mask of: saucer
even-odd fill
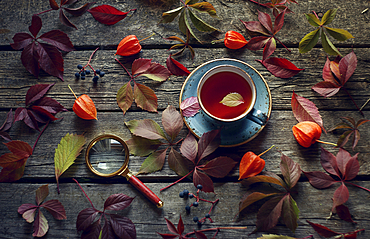
[[[221,147],[234,147],[248,142],[257,136],[265,126],[271,114],[272,102],[270,90],[267,83],[260,73],[248,64],[242,61],[234,59],[222,58],[224,59],[218,59],[207,62],[199,66],[194,70],[192,71],[183,84],[180,94],[179,103],[190,97],[197,97],[197,87],[201,78],[207,71],[216,66],[221,65],[231,65],[239,67],[248,73],[254,81],[256,87],[257,95],[256,101],[254,107],[258,112],[259,114],[264,115],[267,119],[263,125],[258,124],[246,118],[244,118],[235,122],[220,124],[209,119],[201,109],[194,117],[182,117],[187,127],[196,137],[200,138],[204,133],[221,128]]]

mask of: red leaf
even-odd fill
[[[58,10],[59,8],[59,7],[55,0],[49,0],[50,7],[54,10]]]
[[[184,225],[183,221],[181,217],[181,214],[180,216],[177,228],[177,230],[180,235],[184,232]]]
[[[64,10],[65,10],[69,13],[75,16],[79,16],[83,15],[86,11],[88,11],[91,5],[95,4],[95,2],[90,2],[92,3],[87,3],[77,8],[64,8]]]
[[[325,130],[323,126],[323,122],[320,114],[318,109],[314,103],[307,99],[303,97],[299,96],[293,91],[291,102],[292,110],[295,117],[298,121],[299,122],[307,121],[311,121],[317,123],[321,128]]]
[[[122,210],[128,207],[131,203],[134,198],[127,196],[121,193],[122,194],[114,194],[108,197],[105,202],[104,205],[104,210],[113,210],[115,211]]]
[[[34,37],[36,38],[42,26],[42,21],[40,17],[36,15],[33,15],[32,17],[32,21],[30,27],[29,25],[29,30]]]
[[[138,75],[144,76],[156,81],[163,81],[167,79],[171,74],[172,73],[163,66],[157,63],[153,63],[153,61],[150,66],[146,71],[139,74]]]
[[[30,145],[25,142],[17,140],[16,140],[6,143],[5,144],[12,153],[18,157],[23,158],[27,158],[32,155],[32,149]]]
[[[198,151],[198,144],[194,136],[189,132],[186,138],[184,139],[180,148],[180,151],[184,156],[195,164],[196,164],[196,159]]]
[[[73,45],[68,35],[63,32],[59,30],[53,30],[43,34],[39,37],[40,39],[49,43],[53,45],[59,49],[63,51],[69,52],[75,50]]]
[[[66,212],[63,205],[57,200],[51,200],[47,201],[43,204],[40,206],[46,208],[49,212],[55,219],[60,220],[67,219]]]
[[[167,226],[168,230],[173,233],[178,234],[179,234],[179,233],[174,224],[169,220],[165,218],[165,219]]]
[[[178,237],[178,235],[168,234],[159,233],[157,232],[160,236],[162,236],[163,239],[174,239]]]
[[[323,168],[329,173],[338,177],[340,177],[340,175],[339,171],[336,157],[328,151],[322,147],[321,148],[321,163]]]
[[[270,38],[268,42],[266,44],[263,51],[263,61],[267,59],[276,49],[276,42],[274,38]]]
[[[294,76],[304,69],[300,69],[298,68],[292,63],[288,60],[284,58],[280,58],[272,57],[263,61],[259,60],[256,60],[259,62],[264,65],[267,69],[269,71],[275,76],[281,78],[289,78]]]
[[[111,224],[113,229],[118,238],[132,239],[136,238],[136,231],[135,226],[131,220],[129,218],[121,216],[117,214],[112,214],[110,215],[111,219]]]
[[[59,18],[61,22],[65,25],[69,27],[72,27],[76,29],[78,28],[71,22],[70,21],[66,16],[62,10],[60,10],[59,13]]]
[[[37,214],[36,219],[33,226],[34,226],[34,231],[33,236],[36,237],[40,237],[44,236],[47,232],[49,228],[47,221],[45,217],[41,211],[39,209]]]
[[[151,64],[151,59],[150,59],[138,58],[140,59],[135,59],[133,63],[132,62],[132,67],[131,72],[132,70],[132,75],[140,74],[146,71],[150,68]]]
[[[324,97],[330,97],[334,95],[340,90],[341,86],[339,86],[331,82],[327,81],[323,81],[316,84],[311,89],[315,91]]]
[[[0,128],[0,131],[6,131],[10,129],[12,125],[14,119],[13,115],[12,111],[13,112],[11,108],[10,110],[7,114],[6,120],[5,120],[3,124]]]
[[[258,19],[263,26],[271,33],[273,33],[273,29],[271,17],[270,18],[269,14],[264,13],[259,11],[260,10],[256,10],[258,11]]]
[[[76,227],[78,231],[83,230],[83,231],[86,230],[95,219],[98,215],[99,213],[100,212],[93,208],[87,208],[83,210],[78,214],[78,215],[76,223]]]
[[[258,231],[267,231],[276,226],[281,215],[282,208],[284,196],[278,196],[270,199],[262,205],[258,212],[256,226]]]
[[[194,231],[195,236],[196,234],[197,239],[207,239],[207,237],[203,232],[199,231]]]
[[[282,11],[277,17],[276,15],[275,21],[273,34],[275,35],[276,33],[280,31],[284,23],[284,19],[285,11]]]
[[[305,175],[308,179],[310,183],[310,184],[316,188],[321,189],[330,187],[332,185],[337,182],[337,181],[328,175],[322,172],[314,171],[316,172],[304,172]]]
[[[245,22],[241,20],[240,20],[244,25],[248,31],[259,33],[265,35],[270,35],[270,34],[266,28],[258,21],[253,21]]]
[[[101,219],[99,218],[100,219],[96,221],[89,226],[81,235],[81,239],[98,239],[100,235],[101,229]]]
[[[214,177],[221,178],[225,177],[234,167],[237,163],[231,158],[224,156],[220,156],[210,161],[206,164],[204,166],[200,167],[200,169],[209,175]]]
[[[176,109],[174,106],[170,105],[163,111],[162,116],[162,123],[163,127],[168,135],[169,135],[172,141],[176,138],[183,127],[183,120],[180,114]]]
[[[15,42],[10,44],[13,49],[18,50],[22,49],[26,47],[32,42],[33,38],[30,34],[26,33],[17,33],[12,37],[13,41]]]
[[[220,143],[220,130],[218,129],[219,130],[214,130],[204,133],[200,138],[198,144],[198,155],[197,153],[198,158],[198,162],[205,157],[212,153],[219,147]]]
[[[301,175],[301,171],[300,167],[298,163],[296,163],[288,157],[283,154],[282,153],[281,159],[280,168],[286,183],[289,188],[291,188],[295,186],[299,179]]]
[[[327,56],[327,59],[323,69],[323,78],[325,82],[330,82],[338,86],[338,83],[333,74],[331,70],[331,62]]]
[[[21,166],[14,170],[12,168],[14,167],[8,168],[3,168],[1,172],[0,173],[0,182],[13,182],[18,180],[23,176],[26,162],[27,162],[27,159],[23,159],[21,162]]]
[[[203,186],[202,191],[207,192],[214,192],[214,189],[213,182],[209,176],[202,172],[197,169],[195,169],[193,175],[193,183],[195,187],[200,184],[201,185]]]
[[[145,110],[152,112],[157,112],[157,108],[158,104],[157,101],[157,97],[152,89],[144,85],[134,82],[134,94],[135,102],[137,106]]]
[[[18,212],[19,214],[23,214],[27,211],[35,208],[37,208],[39,207],[33,204],[27,203],[28,204],[23,204],[18,208]]]
[[[339,71],[341,75],[341,76],[340,80],[342,85],[344,85],[352,75],[354,72],[357,66],[357,58],[354,52],[352,50],[352,52],[348,54],[340,60],[339,65]]]
[[[39,64],[42,69],[46,72],[51,75],[60,78],[63,82],[63,70],[64,72],[63,65],[63,60],[61,52],[54,46],[47,44],[43,43],[39,43],[38,53],[39,59]]]
[[[172,58],[170,54],[166,61],[166,65],[167,67],[173,75],[180,76],[186,76],[190,74],[190,71],[184,66],[179,62]]]
[[[113,25],[117,23],[119,21],[125,18],[129,12],[137,10],[135,9],[131,9],[131,10],[127,12],[123,12],[109,5],[104,4],[93,8],[88,10],[97,21],[103,24],[109,25]]]
[[[22,63],[29,72],[35,76],[38,77],[40,68],[39,63],[39,58],[38,51],[39,45],[36,45],[33,41],[30,45],[26,46],[22,52],[21,57],[21,59]]]
[[[246,46],[249,50],[253,50],[255,51],[260,49],[268,42],[271,37],[263,36],[256,36],[258,37],[253,37],[246,45]]]
[[[307,220],[306,220],[314,229],[318,234],[326,238],[333,237],[339,235],[341,235],[341,233],[338,233],[326,227],[319,224],[313,223]]]
[[[190,97],[181,102],[180,107],[180,108],[182,111],[183,116],[187,117],[191,117],[195,115],[199,112],[200,108],[200,106],[197,97]]]
[[[347,180],[351,180],[352,179],[358,174],[359,170],[359,164],[357,160],[357,153],[355,156],[351,157],[351,155],[345,150],[341,148],[340,148],[336,157],[336,160],[343,179]]]
[[[348,189],[343,182],[340,187],[336,189],[335,193],[334,191],[333,202],[333,206],[335,207],[339,205],[343,204],[348,201],[349,197],[349,193]]]
[[[51,84],[40,84],[34,85],[29,88],[27,92],[26,97],[25,105],[27,106],[36,101],[42,98],[48,91],[51,87],[55,85],[55,83]]]
[[[339,217],[343,220],[347,221],[348,222],[356,223],[352,218],[350,213],[348,207],[342,204],[343,205],[340,205],[336,206],[336,212]]]
[[[115,237],[114,232],[112,227],[111,222],[110,220],[106,220],[102,230],[102,238],[100,239],[114,239]]]
[[[69,111],[57,101],[49,97],[43,97],[42,99],[37,102],[37,106],[41,107],[42,108],[52,114],[55,114],[60,112]]]

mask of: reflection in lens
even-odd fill
[[[120,169],[125,162],[126,157],[126,153],[124,148],[120,142],[114,139],[110,138],[107,138],[100,140],[95,143],[90,150],[89,155],[89,159],[91,164],[93,168],[99,172],[104,174],[108,174],[113,173]]]

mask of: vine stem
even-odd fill
[[[278,38],[274,37],[274,39],[276,39],[281,45],[282,43],[282,46],[288,50],[290,52],[292,51],[286,47]]]
[[[140,42],[149,38],[153,36],[154,35],[156,34],[154,33],[149,36],[138,41]]]
[[[123,67],[130,77],[132,80],[133,78],[133,76],[131,74],[123,64],[116,58],[114,59]]]
[[[322,140],[317,140],[315,141],[323,144],[325,144],[332,145],[336,147],[339,146],[337,144],[329,142],[321,141]]]
[[[75,97],[77,101],[77,96],[76,95],[68,83],[68,87],[71,91]]]
[[[351,185],[355,186],[364,190],[370,192],[370,190],[361,186],[355,184],[347,181],[345,182]]]
[[[159,190],[162,191],[174,185],[182,180],[188,176],[192,173],[193,173],[194,169],[192,170],[187,174],[178,180],[171,184]]]
[[[365,106],[370,102],[370,97],[362,106],[360,109],[361,112]]]
[[[259,5],[262,6],[267,7],[265,5],[260,3],[253,0],[249,0],[249,1]]]
[[[217,232],[223,229],[240,230],[247,229],[247,227],[218,227],[214,228],[211,228],[199,230],[196,232],[201,232],[212,231],[216,230]],[[190,235],[195,234],[195,231],[191,232],[190,232],[184,235],[185,238]],[[218,233],[214,234],[217,235],[217,234]]]
[[[40,138],[43,133],[48,125],[50,121],[51,120],[47,121],[47,122],[43,129],[40,133],[35,142],[32,149],[32,154],[34,150],[36,145]]]
[[[275,145],[272,145],[271,147],[258,155],[259,158],[261,156],[273,148]]]
[[[53,10],[55,9],[49,9],[47,10],[46,10],[36,14],[34,15],[39,15]]]
[[[364,115],[360,108],[359,108],[350,94],[347,90],[346,88],[342,87],[348,95],[356,107],[363,117],[364,117]]]
[[[94,208],[96,210],[97,210],[94,206],[92,202],[83,189],[79,183],[76,179],[72,178],[72,180],[74,180],[80,188],[84,194],[86,198],[87,198],[90,203],[93,209]]]

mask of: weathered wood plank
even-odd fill
[[[155,232],[168,233],[164,218],[170,219],[176,226],[180,215],[185,223],[185,232],[199,229],[191,219],[195,216],[202,217],[209,211],[210,203],[201,202],[197,208],[192,208],[191,214],[186,214],[184,207],[195,199],[180,199],[177,194],[185,188],[194,193],[196,189],[189,183],[181,183],[166,191],[159,193],[159,189],[165,185],[160,183],[150,183],[146,184],[164,201],[164,207],[159,210],[129,184],[93,184],[81,183],[84,189],[96,208],[102,210],[104,202],[111,194],[122,193],[135,198],[128,208],[118,213],[131,219],[135,225],[138,238],[161,238]],[[339,219],[335,215],[329,220],[324,219],[329,215],[332,204],[331,198],[336,188],[335,186],[325,190],[316,190],[306,182],[299,182],[296,188],[298,193],[294,197],[300,210],[299,225],[295,233],[290,232],[286,227],[280,224],[269,233],[288,235],[300,238],[312,234],[316,238],[320,238],[308,224],[306,220],[322,224],[336,231],[347,232],[357,229],[364,228],[365,232],[361,233],[358,238],[366,238],[370,227],[367,210],[364,202],[368,201],[368,193],[360,189],[349,187],[350,195],[349,201],[346,203],[353,215],[353,219],[359,224],[354,225]],[[247,226],[247,230],[222,230],[216,238],[244,238],[255,229],[256,214],[258,207],[254,206],[242,213],[240,218],[234,219],[238,212],[238,204],[247,189],[238,184],[232,183],[216,184],[215,190],[217,195],[212,194],[200,193],[201,197],[210,200],[221,199],[212,212],[211,216],[215,223],[207,223],[201,227],[202,229],[221,226],[232,226],[236,227]],[[17,212],[17,208],[24,203],[35,203],[35,190],[43,184],[0,184],[0,204],[1,218],[0,234],[2,238],[31,238],[32,226],[23,219]],[[50,228],[45,238],[79,238],[80,233],[76,229],[75,222],[80,211],[91,206],[77,185],[73,183],[61,185],[61,194],[56,194],[56,184],[49,184],[50,193],[46,200],[57,199],[64,205],[67,215],[67,220],[57,221],[45,210],[44,214],[48,221]],[[361,186],[370,187],[370,182],[358,182]],[[258,233],[247,238],[256,238],[262,234]]]
[[[135,119],[144,119],[148,118],[152,119],[161,125],[161,114],[151,114],[144,112],[129,112],[123,117],[121,112],[98,112],[99,121],[86,121],[79,118],[72,112],[66,112],[60,115],[65,118],[59,122],[55,122],[50,124],[41,137],[32,156],[28,160],[23,180],[29,180],[34,181],[38,179],[54,182],[55,178],[54,167],[54,151],[61,139],[68,133],[76,133],[80,134],[84,133],[88,142],[93,138],[102,133],[113,133],[118,135],[126,140],[131,137],[129,131],[123,122]],[[272,111],[271,118],[266,127],[255,139],[248,143],[238,147],[221,149],[216,153],[219,155],[230,155],[234,160],[239,161],[244,153],[248,151],[252,151],[258,154],[264,151],[272,145],[276,145],[276,149],[272,150],[267,154],[262,157],[266,160],[266,170],[279,173],[280,151],[300,164],[303,170],[308,171],[323,171],[320,163],[320,145],[316,144],[308,148],[304,148],[297,144],[291,131],[292,126],[297,123],[291,111]],[[370,165],[367,159],[370,157],[370,150],[368,142],[370,141],[369,127],[365,125],[360,128],[361,138],[353,153],[349,142],[345,148],[353,155],[359,153],[358,157],[361,167],[359,175],[369,175],[370,169]],[[84,152],[78,157],[74,165],[63,174],[61,178],[62,182],[70,181],[71,177],[82,178],[89,180],[104,180],[90,173],[85,165]],[[39,133],[29,128],[22,122],[16,122],[10,131],[11,138],[28,142],[32,147]],[[358,112],[336,111],[332,112],[325,111],[321,112],[326,129],[333,127],[339,121],[339,117],[346,116],[350,116],[359,119]],[[146,180],[155,180],[158,178],[162,180],[174,180],[178,176],[165,164],[163,170],[152,174],[139,176]],[[145,157],[131,156],[130,165],[130,169],[134,172],[138,171]],[[322,134],[321,140],[331,142],[336,142],[342,131],[334,133]],[[238,167],[231,174],[229,180],[236,180],[238,176]],[[9,152],[5,145],[0,144],[0,155]],[[184,127],[178,139],[187,135],[188,130]],[[338,151],[328,146],[323,147],[336,155]],[[0,119],[5,119],[5,113],[2,113]],[[117,178],[112,181],[120,180],[121,182],[126,180]],[[178,145],[175,149],[179,150]]]
[[[0,70],[0,76],[2,80],[0,88],[0,104],[2,108],[14,108],[23,106],[26,93],[30,86],[39,83],[57,83],[49,92],[49,96],[57,100],[67,108],[71,109],[74,102],[74,97],[66,85],[70,84],[77,95],[86,93],[93,99],[99,111],[120,111],[116,101],[117,90],[129,81],[129,77],[122,67],[114,59],[114,51],[103,51],[97,52],[92,62],[93,67],[102,69],[107,74],[97,84],[93,84],[91,75],[84,80],[76,80],[74,75],[77,71],[76,64],[86,64],[92,51],[85,51],[71,52],[64,57],[64,76],[65,82],[62,82],[54,77],[43,74],[37,79],[26,71],[20,60],[21,52],[0,52],[0,62],[3,66]],[[222,58],[232,58],[241,60],[248,63],[261,73],[268,83],[272,94],[273,109],[291,109],[291,98],[293,90],[298,94],[311,100],[317,105],[320,110],[356,110],[356,108],[343,89],[334,96],[327,99],[312,91],[311,87],[322,80],[322,69],[326,60],[326,54],[320,49],[316,49],[306,54],[299,54],[295,48],[290,55],[284,49],[278,49],[273,55],[286,58],[305,70],[297,75],[289,79],[281,79],[274,76],[270,73],[259,63],[254,60],[262,58],[262,51],[254,52],[246,50],[233,51],[221,48],[205,49],[206,48],[196,49],[197,56],[193,62],[185,56],[177,59],[191,71],[207,61]],[[370,73],[368,63],[370,59],[370,49],[366,48],[354,49],[358,59],[358,66],[355,72],[345,86],[360,107],[370,96],[369,90],[370,86]],[[169,80],[159,83],[144,77],[139,77],[138,82],[153,88],[158,98],[158,109],[165,109],[169,103],[178,107],[179,94],[185,77],[171,76]],[[139,57],[152,59],[164,66],[169,53],[165,48],[156,50],[143,50]],[[119,58],[130,71],[131,63],[135,58]],[[343,53],[349,53],[352,49],[343,49]],[[138,108],[132,107],[133,111]],[[369,109],[368,105],[365,110]]]
[[[161,38],[176,35],[184,37],[178,28],[178,20],[168,24],[157,24],[160,20],[162,13],[181,6],[180,1],[162,1],[166,3],[156,5],[150,4],[146,1],[119,1],[107,0],[97,2],[95,6],[103,4],[109,4],[123,11],[136,8],[138,11],[113,26],[107,26],[99,23],[88,13],[78,17],[74,17],[67,13],[71,21],[77,26],[78,30],[62,25],[59,20],[57,11],[49,12],[41,15],[43,23],[42,33],[55,29],[59,29],[67,33],[75,46],[99,46],[116,47],[122,38],[130,34],[137,35],[139,39],[150,36],[153,32],[157,34],[141,44],[150,47],[169,43]],[[286,15],[284,28],[277,34],[278,38],[286,44],[297,44],[306,34],[315,29],[307,21],[304,14],[313,11],[324,14],[329,9],[338,8],[338,13],[331,27],[340,28],[348,30],[356,38],[343,43],[347,45],[356,44],[368,45],[368,36],[363,32],[368,32],[370,28],[369,19],[369,12],[362,14],[360,13],[369,6],[364,2],[341,1],[329,0],[325,1],[316,0],[312,1],[299,1],[298,5],[292,4],[288,5],[294,13]],[[271,13],[271,10],[259,6],[248,1],[240,0],[211,0],[219,15],[220,19],[213,19],[206,14],[199,14],[208,23],[218,28],[222,33],[201,33],[194,28],[195,33],[204,41],[209,44],[212,40],[223,38],[223,33],[229,30],[236,30],[248,36],[240,20],[247,21],[257,21],[258,10]],[[32,15],[49,9],[48,1],[0,1],[0,7],[3,11],[0,23],[0,45],[9,45],[15,33],[20,32],[27,32],[30,24]],[[77,8],[87,1],[73,5]]]

